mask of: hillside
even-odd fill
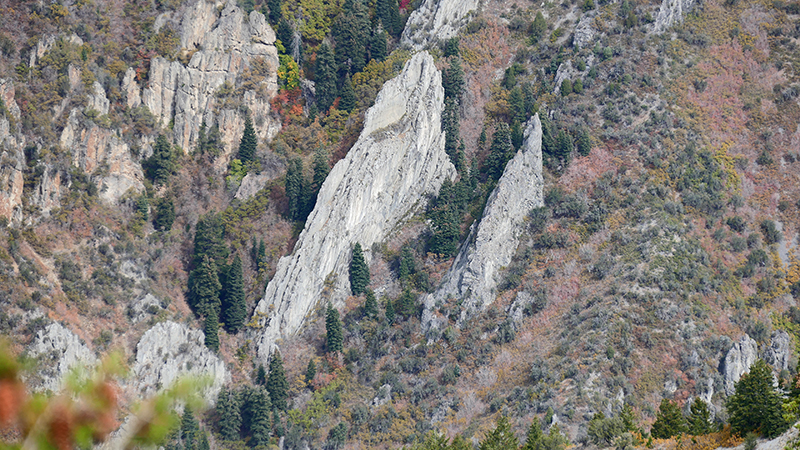
[[[123,411],[187,373],[210,374],[209,404],[235,405],[245,423],[231,433],[224,405],[196,413],[211,448],[396,448],[430,442],[434,432],[479,444],[507,419],[508,432],[523,441],[535,419],[551,434],[546,446],[644,446],[664,398],[674,402],[688,416],[697,397],[707,403],[717,432],[692,440],[697,449],[731,445],[729,399],[755,360],[764,359],[789,397],[798,362],[800,267],[796,252],[800,203],[800,67],[800,3],[780,0],[645,0],[539,2],[424,0],[225,0],[66,0],[50,3],[9,0],[0,5],[0,331],[33,368],[25,380],[32,389],[57,391],[68,368],[80,362],[93,364],[114,349],[122,350],[131,371],[120,384]],[[286,382],[276,389],[276,356],[280,355]],[[661,449],[689,443],[655,439]],[[195,445],[173,435],[171,445]],[[624,418],[636,426],[615,429]]]

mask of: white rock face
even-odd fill
[[[277,92],[277,78],[278,58],[275,46],[275,35],[262,14],[254,11],[248,16],[232,1],[228,1],[220,12],[215,4],[200,0],[185,15],[182,24],[181,44],[189,51],[197,50],[186,67],[178,61],[169,61],[161,57],[152,59],[148,85],[142,93],[141,100],[158,119],[164,128],[172,122],[175,143],[186,151],[190,151],[196,141],[201,124],[205,121],[208,127],[219,122],[222,140],[226,145],[226,155],[230,153],[234,141],[239,142],[245,118],[235,110],[222,110],[221,115],[228,113],[227,124],[223,127],[223,121],[213,113],[218,100],[215,94],[226,81],[233,87],[238,76],[251,66],[254,59],[263,58],[267,65],[267,74],[258,89],[264,96],[251,90],[244,93],[243,102],[250,110],[258,137],[262,140],[270,139],[280,130],[280,123],[270,116],[270,101]],[[128,82],[126,86],[129,104],[137,102]]]
[[[135,79],[136,73],[133,68],[128,68],[123,78],[122,87],[123,94],[125,95],[127,107],[132,109],[140,106],[141,102],[140,89]]]
[[[258,338],[259,356],[265,360],[277,338],[296,332],[321,298],[327,277],[331,276],[328,291],[332,301],[341,300],[349,294],[348,270],[353,246],[360,242],[369,262],[371,245],[387,238],[395,227],[422,205],[426,195],[437,192],[445,178],[453,178],[456,172],[444,150],[444,134],[441,128],[444,92],[441,83],[441,73],[437,70],[433,59],[426,51],[416,55],[407,62],[401,74],[386,83],[378,95],[374,106],[367,111],[364,128],[358,140],[345,158],[336,164],[321,188],[315,208],[310,215],[294,249],[294,254],[280,258],[274,278],[269,282],[264,297],[257,306],[255,317],[263,327]]]
[[[105,115],[109,113],[110,103],[106,96],[105,90],[99,82],[95,81],[93,85],[93,91],[88,97],[88,102],[87,109],[92,109],[97,111],[101,115]]]
[[[95,354],[72,332],[58,323],[52,323],[43,330],[38,332],[35,340],[30,349],[30,355],[41,358],[43,368],[36,373],[43,379],[42,389],[58,393],[64,377],[71,369],[81,366],[93,366],[97,361]]]
[[[756,341],[745,334],[729,351],[724,360],[723,370],[725,393],[731,396],[735,391],[735,383],[738,382],[742,375],[748,372],[750,367],[758,358],[758,347]]]
[[[787,332],[783,331],[775,331],[772,335],[770,345],[765,351],[764,357],[765,361],[769,364],[778,372],[789,369],[790,365],[790,358],[792,353],[791,346],[791,339]]]
[[[12,121],[18,123],[20,116],[20,110],[15,100],[15,90],[12,80],[0,79],[0,97],[5,105],[10,117],[0,116],[0,216],[19,222],[22,218],[23,171],[25,167],[25,161],[23,149],[25,145],[24,136],[18,135],[12,125]]]
[[[696,0],[663,0],[654,23],[654,33],[662,33],[672,26],[681,22],[685,16],[687,14],[692,10],[696,3]]]
[[[401,44],[408,46],[418,51],[431,45],[435,45],[439,41],[448,39],[455,36],[458,32],[469,20],[469,13],[478,8],[479,0],[425,0],[420,7],[411,13],[401,37]]]
[[[594,24],[594,20],[597,13],[593,10],[582,15],[578,23],[575,28],[574,34],[573,43],[577,48],[589,48],[594,46],[596,32]]]
[[[129,387],[134,388],[134,394],[144,398],[151,396],[161,388],[169,387],[179,376],[188,374],[211,377],[212,386],[203,393],[206,400],[213,403],[220,389],[231,378],[223,362],[204,345],[204,335],[202,331],[189,329],[186,325],[168,321],[157,324],[144,334],[137,345],[136,359],[129,380]]]
[[[488,200],[480,223],[473,225],[467,240],[462,246],[451,268],[445,275],[439,289],[425,298],[425,308],[422,319],[424,327],[436,328],[448,319],[436,317],[435,310],[438,304],[449,298],[456,298],[462,301],[461,319],[472,313],[483,309],[495,300],[499,270],[510,263],[518,245],[519,238],[524,229],[524,219],[532,208],[543,206],[542,154],[541,149],[542,129],[538,114],[528,121],[524,134],[525,141],[516,155],[509,163]]]

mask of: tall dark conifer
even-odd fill
[[[301,158],[297,157],[291,160],[288,166],[285,183],[285,190],[288,201],[288,212],[290,220],[301,221],[305,219],[306,204],[307,200],[305,197],[308,189],[303,171],[303,164]]]
[[[341,352],[343,348],[343,342],[342,325],[340,319],[339,312],[329,304],[326,315],[326,349],[328,353]]]
[[[266,388],[272,401],[273,406],[279,410],[284,411],[287,409],[288,384],[285,373],[281,357],[279,353],[275,352],[272,356],[269,367],[269,374],[266,383]]]
[[[341,92],[341,96],[339,104],[339,109],[344,111],[351,112],[354,110],[357,105],[357,100],[355,92],[352,85],[350,77],[346,76],[342,86]]]
[[[216,411],[219,417],[219,422],[220,434],[224,440],[233,441],[238,440],[241,427],[241,407],[239,395],[237,393],[224,387],[217,396]]]
[[[490,177],[495,180],[499,180],[503,173],[507,162],[514,156],[514,149],[511,140],[509,127],[504,123],[499,123],[493,136],[493,140],[491,145],[490,154],[487,159],[487,172]]]
[[[333,52],[327,42],[323,42],[320,46],[317,55],[315,71],[315,87],[316,101],[321,112],[327,113],[334,101],[338,95],[336,63]]]
[[[361,0],[347,0],[344,5],[341,13],[334,23],[331,32],[336,45],[335,57],[340,77],[343,78],[348,75],[361,71],[366,63],[368,33],[370,29],[368,13]]]
[[[248,114],[245,118],[245,122],[243,134],[240,143],[238,151],[238,156],[241,162],[245,165],[255,161],[256,155],[257,140],[250,115]]]
[[[222,305],[222,319],[225,326],[228,331],[235,334],[239,331],[244,324],[247,315],[245,298],[242,263],[238,254],[237,254],[228,272],[224,301]]]
[[[376,9],[376,13],[382,24],[385,29],[394,36],[397,37],[402,31],[402,21],[399,12],[399,6],[397,0],[377,0]]]
[[[218,318],[218,313],[220,305],[220,300],[219,296],[221,288],[221,284],[219,280],[216,266],[210,257],[205,256],[202,263],[193,271],[193,290],[190,304],[200,316],[207,316],[213,311]]]
[[[220,343],[218,335],[219,323],[218,316],[215,308],[211,308],[205,319],[204,328],[205,339],[204,343],[206,347],[215,352],[219,350]]]
[[[268,445],[271,426],[271,420],[270,411],[272,408],[271,400],[268,394],[264,388],[260,386],[255,386],[246,390],[246,398],[243,410],[243,422],[246,426],[247,430],[251,436],[251,444],[255,447]]]
[[[370,282],[370,278],[369,269],[366,263],[360,243],[356,243],[353,250],[349,273],[352,293],[357,296],[365,292],[366,289]]]

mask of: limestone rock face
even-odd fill
[[[15,90],[11,80],[0,79],[0,97],[5,105],[10,117],[0,116],[0,216],[16,221],[22,220],[23,171],[25,167],[25,161],[23,149],[25,145],[24,137],[16,133],[12,123],[18,123],[20,116],[20,110],[15,100]]]
[[[128,68],[123,78],[122,87],[122,91],[126,99],[126,103],[127,107],[132,109],[141,106],[141,98],[139,86],[135,80],[136,73],[133,68]]]
[[[765,361],[773,367],[777,371],[788,370],[790,366],[789,360],[792,354],[790,337],[786,331],[775,331],[772,335],[770,345],[765,351],[764,357]]]
[[[211,377],[212,382],[211,387],[203,393],[206,400],[213,402],[222,386],[231,378],[222,360],[204,346],[204,335],[202,331],[189,329],[186,325],[168,321],[157,324],[144,334],[137,345],[136,359],[129,379],[135,394],[144,398],[154,395],[160,388],[170,386],[179,376],[188,374]]]
[[[108,202],[114,203],[129,190],[140,192],[144,191],[144,177],[141,166],[138,162],[133,159],[129,146],[111,130],[102,128],[90,121],[82,120],[83,113],[74,108],[60,137],[61,144],[64,148],[68,148],[72,150],[73,165],[78,166],[89,174],[100,173],[94,178],[98,186],[101,198]],[[105,112],[108,113],[108,100],[105,100]],[[98,84],[94,87],[102,90],[102,86]],[[103,92],[102,99],[106,98]]]
[[[751,338],[746,334],[737,342],[733,346],[725,357],[723,365],[723,370],[725,393],[731,396],[735,391],[735,383],[738,382],[743,374],[749,372],[749,368],[758,358],[758,349],[756,341]]]
[[[594,10],[583,14],[575,28],[573,42],[574,45],[579,48],[589,48],[594,46],[596,32],[594,24],[594,19],[597,14]]]
[[[93,366],[97,361],[95,354],[72,332],[58,323],[52,323],[43,330],[39,331],[30,350],[31,355],[42,358],[45,369],[38,372],[42,379],[42,389],[56,392],[60,389],[63,378],[71,369],[82,365]]]
[[[479,6],[479,0],[424,0],[421,6],[411,13],[401,37],[401,44],[412,47],[416,51],[435,44],[439,41],[448,39],[455,36],[462,26],[468,22],[470,12],[474,11]]]
[[[232,143],[241,137],[244,121],[243,115],[231,109],[224,109],[217,115],[215,109],[219,100],[215,94],[225,82],[235,87],[237,78],[250,68],[255,58],[264,58],[267,72],[256,88],[244,91],[243,102],[250,110],[258,137],[262,140],[270,139],[279,131],[280,125],[270,114],[270,101],[277,92],[277,78],[278,58],[275,46],[275,35],[262,14],[254,11],[247,15],[232,1],[228,1],[220,12],[215,4],[200,0],[185,15],[182,24],[181,44],[189,51],[194,51],[188,66],[159,57],[152,59],[148,86],[142,91],[141,100],[158,119],[164,128],[172,122],[175,143],[188,152],[195,144],[201,124],[205,121],[208,127],[218,122],[226,156],[232,149]],[[129,104],[137,102],[129,83],[126,87]]]
[[[348,271],[353,245],[360,243],[369,262],[371,245],[387,238],[395,227],[424,203],[425,195],[437,192],[445,178],[453,178],[456,172],[444,150],[444,134],[440,126],[444,94],[441,82],[441,73],[436,69],[433,58],[426,52],[416,54],[407,62],[401,74],[386,83],[378,95],[374,106],[367,111],[364,128],[358,140],[345,158],[337,163],[321,187],[316,205],[309,217],[292,254],[280,259],[275,275],[268,285],[264,296],[257,306],[255,317],[263,327],[258,338],[259,356],[266,359],[276,338],[296,332],[324,295],[335,302],[349,295]]]
[[[654,33],[662,33],[675,24],[682,22],[683,18],[692,10],[696,3],[696,0],[663,0],[654,23]]]
[[[456,297],[462,301],[461,319],[474,312],[479,311],[494,301],[499,270],[510,263],[518,245],[519,238],[524,229],[524,219],[532,208],[543,206],[542,154],[541,150],[542,128],[538,114],[528,121],[524,134],[525,141],[516,155],[508,164],[496,187],[489,197],[480,223],[473,225],[467,240],[462,246],[451,268],[445,275],[439,289],[426,297],[422,321],[425,326],[436,328],[442,319],[435,317],[436,305],[450,297]]]

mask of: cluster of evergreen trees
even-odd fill
[[[507,416],[501,416],[498,420],[494,429],[486,434],[477,446],[478,450],[562,450],[569,445],[569,441],[561,432],[557,424],[551,425],[547,433],[545,433],[538,418],[534,417],[528,430],[525,441],[521,443],[513,431]],[[459,435],[450,440],[444,435],[434,432],[427,435],[424,441],[411,447],[414,450],[473,450],[475,447],[472,442]]]
[[[291,220],[301,222],[305,221],[313,209],[320,189],[330,171],[329,156],[325,149],[319,148],[314,154],[312,174],[309,179],[305,174],[302,158],[296,157],[290,160],[285,179],[285,190],[288,201],[288,215]]]
[[[221,320],[227,330],[232,333],[236,333],[243,327],[247,313],[245,299],[242,262],[237,253],[229,265],[228,260],[230,253],[224,242],[224,227],[220,215],[209,213],[200,218],[196,226],[192,266],[189,277],[187,300],[189,305],[197,315],[204,318],[204,331],[207,346],[216,351],[219,347],[218,329]]]

